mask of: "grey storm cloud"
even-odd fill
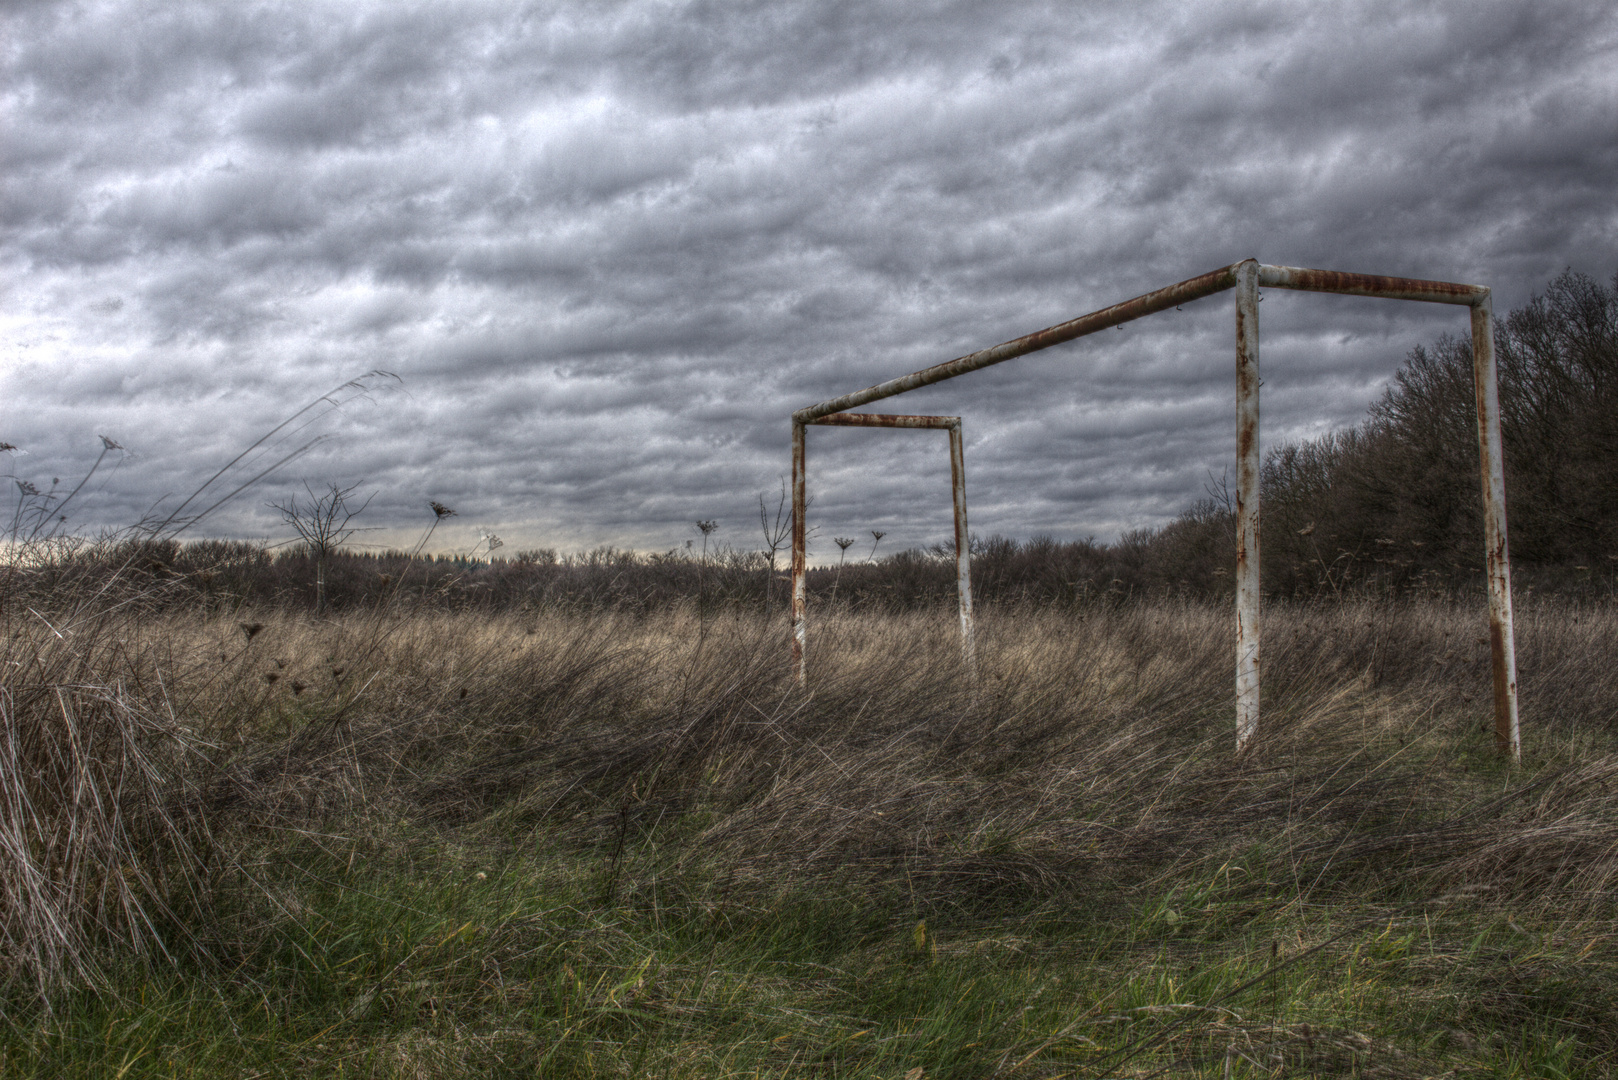
[[[10,469],[34,483],[83,474],[108,435],[126,448],[73,509],[85,531],[172,506],[255,439],[342,382],[376,369],[397,374],[313,411],[265,452],[308,451],[211,519],[212,534],[279,536],[266,500],[327,479],[378,493],[365,517],[390,542],[420,534],[435,498],[460,511],[443,540],[469,547],[483,526],[518,546],[675,546],[711,517],[733,546],[756,547],[757,495],[779,490],[791,411],[1242,258],[1491,284],[1503,312],[1568,266],[1606,278],[1618,263],[1618,15],[1606,0],[1418,3],[617,3],[35,3],[6,7],[1,152],[0,439],[19,445]],[[964,415],[974,532],[1106,537],[1163,521],[1202,494],[1233,457],[1232,329],[1227,296],[912,394],[898,409]],[[1411,346],[1466,327],[1454,312],[1348,298],[1278,295],[1263,307],[1266,442],[1311,436],[1357,421]],[[948,468],[941,434],[816,430],[810,434],[815,521],[823,536],[889,531],[884,547],[927,543],[948,533]]]

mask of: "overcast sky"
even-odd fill
[[[5,82],[0,87],[0,438],[27,452],[0,457],[22,479],[75,484],[109,438],[119,443],[68,515],[85,532],[173,505],[265,433],[331,388],[377,368],[398,375],[309,413],[231,475],[325,438],[212,517],[200,533],[283,538],[266,504],[302,483],[360,485],[374,542],[409,542],[431,521],[430,498],[459,512],[437,539],[465,550],[487,529],[520,547],[683,546],[697,519],[717,519],[721,542],[759,547],[756,500],[789,469],[789,412],[1241,259],[1490,284],[1504,313],[1568,266],[1608,280],[1618,267],[1618,7],[1609,0],[1418,3],[974,3],[793,0],[765,3],[8,3],[0,17]],[[1168,520],[1234,460],[1232,295],[1224,295],[878,405],[878,409],[963,415],[973,532],[1103,538]],[[1356,423],[1410,347],[1468,326],[1456,308],[1271,292],[1261,310],[1265,445]],[[884,550],[941,540],[950,532],[944,433],[809,430],[816,556],[836,555],[829,538],[885,530]]]

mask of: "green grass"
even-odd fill
[[[1525,756],[1517,766],[1495,757],[1474,694],[1481,671],[1450,662],[1476,613],[1414,608],[1373,619],[1348,606],[1272,615],[1264,736],[1256,756],[1231,757],[1226,612],[1152,608],[1076,620],[1054,614],[985,617],[980,678],[964,678],[947,622],[847,616],[817,637],[811,694],[794,688],[770,626],[736,621],[412,617],[367,653],[367,625],[272,617],[223,677],[214,676],[236,624],[187,617],[152,625],[135,673],[188,707],[225,756],[188,788],[207,810],[209,903],[193,908],[192,947],[170,962],[138,959],[113,936],[98,940],[94,978],[67,977],[45,996],[13,978],[0,1031],[0,1075],[54,1077],[1102,1077],[1283,1075],[1601,1077],[1618,1072],[1618,931],[1610,899],[1618,841],[1610,616],[1575,631],[1554,618],[1525,619]],[[141,867],[161,897],[162,848]]]
[[[418,837],[400,850],[281,849],[258,868],[266,894],[237,898],[276,930],[214,969],[157,975],[131,966],[108,987],[64,998],[54,1015],[13,1016],[0,1057],[6,1076],[238,1077],[595,1076],[750,1076],[929,1077],[1142,1075],[1167,1066],[1174,1075],[1252,1076],[1289,1072],[1378,1075],[1603,1076],[1613,1069],[1611,1019],[1618,1014],[1618,954],[1608,925],[1493,913],[1465,896],[1393,910],[1367,903],[1304,903],[1289,884],[1264,880],[1264,866],[1227,866],[1212,880],[1174,883],[1151,893],[969,911],[925,910],[903,889],[822,888],[737,898],[723,877],[677,866],[653,833],[611,868],[612,851],[560,852],[536,834],[484,851]]]

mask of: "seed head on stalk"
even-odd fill
[[[886,532],[881,530],[872,530],[871,534],[873,537],[873,546],[870,554],[867,561],[874,561],[875,552],[881,539],[885,537]]]

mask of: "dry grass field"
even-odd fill
[[[982,614],[977,678],[962,670],[951,612],[817,612],[807,693],[790,680],[781,616],[679,607],[652,615],[364,610],[332,616],[169,607],[147,599],[4,609],[0,931],[8,999],[0,1049],[3,1076],[233,1077],[664,1076],[670,1077],[1607,1076],[1618,1066],[1618,610],[1529,602],[1518,614],[1525,756],[1512,768],[1493,755],[1482,610],[1452,603],[1272,605],[1266,618],[1263,733],[1255,753],[1234,757],[1231,616],[1222,608],[1165,602],[1070,612],[992,607]]]

